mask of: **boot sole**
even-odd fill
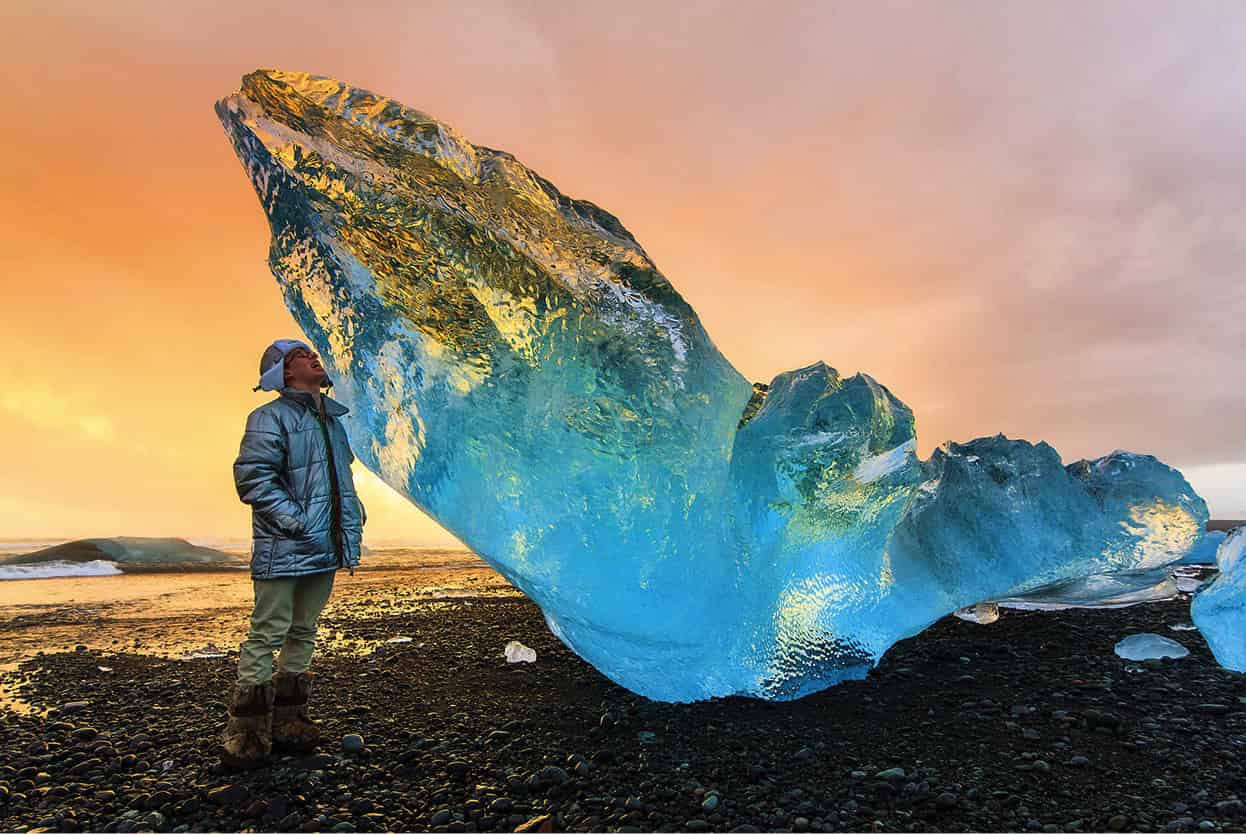
[[[237,770],[253,770],[270,764],[270,759],[266,757],[258,759],[243,759],[227,753],[220,753],[219,757],[222,763],[228,767]]]

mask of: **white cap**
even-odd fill
[[[276,339],[263,353],[260,362],[260,371],[259,384],[252,390],[280,391],[284,386],[284,361],[287,354],[297,347],[302,347],[310,353],[314,353],[311,347],[301,340],[293,339]]]

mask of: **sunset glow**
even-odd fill
[[[1246,17],[1162,3],[1045,7],[984,4],[630,4],[627,10],[547,4],[377,4],[345,14],[340,4],[39,4],[19,0],[2,50],[5,187],[0,190],[0,263],[6,308],[0,348],[12,360],[0,396],[6,462],[0,488],[0,537],[155,536],[246,537],[250,512],[236,497],[230,471],[247,413],[272,395],[253,392],[260,353],[274,337],[300,337],[267,266],[269,227],[211,108],[257,66],[325,73],[383,93],[446,121],[474,143],[504,149],[575,197],[591,200],[617,216],[693,308],[724,355],[752,381],[823,359],[845,375],[865,370],[914,409],[921,456],[942,442],[998,433],[1052,443],[1068,462],[1122,448],[1153,455],[1182,470],[1220,518],[1246,518],[1246,396],[1241,188],[1246,91],[1240,83]],[[370,517],[365,540],[449,545],[454,538],[361,467],[354,474]]]

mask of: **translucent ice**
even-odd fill
[[[1181,590],[1176,578],[1168,566],[1158,568],[1102,574],[1065,580],[1024,595],[1007,598],[997,601],[1002,607],[1032,610],[1061,610],[1069,608],[1114,608],[1177,598]]]
[[[1181,564],[1216,564],[1216,555],[1220,546],[1227,536],[1227,532],[1222,530],[1206,532],[1197,545],[1181,560]]]
[[[1216,560],[1220,573],[1212,581],[1201,588],[1192,601],[1191,618],[1207,642],[1218,662],[1226,668],[1241,672],[1246,670],[1246,573],[1246,525],[1231,532],[1217,551]]]
[[[521,642],[513,640],[508,642],[504,648],[504,654],[508,663],[516,663],[523,662],[532,663],[536,661],[536,654],[535,650],[522,644]]]
[[[1052,447],[999,436],[945,445],[926,462],[917,458],[913,414],[887,388],[862,373],[845,379],[822,362],[778,375],[769,385],[751,384],[719,353],[695,314],[616,218],[588,202],[569,198],[504,152],[474,145],[430,116],[328,78],[259,70],[216,108],[270,220],[270,264],[295,319],[329,366],[336,395],[353,410],[346,423],[358,459],[460,538],[540,606],[553,633],[610,678],[651,698],[686,701],[733,693],[789,699],[865,673],[891,645],[959,608],[1091,574],[1156,567],[1185,556],[1201,533],[1207,510],[1179,473],[1148,457],[1122,452],[1065,467]]]
[[[1138,661],[1167,658],[1182,658],[1187,656],[1190,652],[1179,643],[1169,638],[1150,633],[1133,634],[1115,644],[1115,653],[1124,659]]]

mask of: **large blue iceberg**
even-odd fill
[[[353,410],[346,425],[359,460],[472,548],[541,607],[551,631],[615,682],[654,699],[684,701],[734,694],[787,700],[864,674],[890,646],[956,609],[1081,576],[1162,565],[1182,558],[1202,536],[1207,508],[1178,472],[1147,456],[1121,452],[1065,467],[1052,447],[999,436],[943,445],[927,462],[916,457],[913,414],[887,388],[862,373],[846,379],[821,362],[780,375],[767,385],[749,383],[719,352],[693,312],[616,217],[590,203],[569,198],[509,154],[471,144],[449,127],[387,98],[321,76],[265,70],[245,76],[241,91],[218,102],[217,111],[270,219],[271,263],[288,307],[337,380],[334,394]]]

